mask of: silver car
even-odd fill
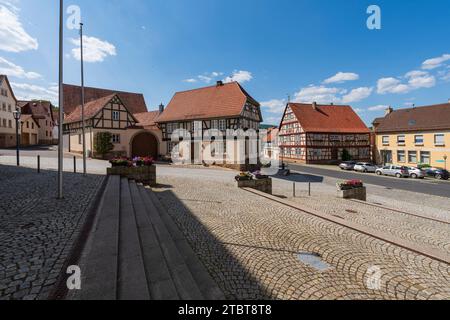
[[[375,173],[378,168],[377,166],[371,163],[357,163],[354,167],[354,171],[368,173]]]
[[[420,169],[416,167],[409,167],[408,169],[409,173],[409,176],[414,179],[424,179],[425,177],[425,172]]]
[[[407,178],[410,176],[409,172],[408,167],[402,166],[398,166],[390,165],[377,169],[375,174],[379,175],[392,176],[399,178]]]

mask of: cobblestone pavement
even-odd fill
[[[196,177],[169,176],[159,177],[159,183],[166,186],[155,190],[159,197],[211,274],[229,299],[422,299],[450,299],[450,266],[388,243],[268,200],[236,188],[232,182],[223,183],[211,177],[203,178],[201,174]],[[298,261],[298,253],[312,253],[318,255],[330,267],[321,271],[309,264]],[[413,242],[417,237],[410,238]]]
[[[105,177],[92,175],[85,177],[81,175],[65,174],[64,186],[65,200],[56,200],[57,176],[55,172],[44,171],[39,175],[33,170],[0,165],[0,300],[21,299],[29,300],[46,299],[57,281],[58,277],[82,226],[89,205],[97,193]]]
[[[326,214],[369,227],[374,230],[381,231],[415,243],[424,245],[428,247],[440,250],[444,252],[450,252],[450,224],[442,223],[386,209],[346,200],[327,195],[327,196],[298,197],[289,199],[300,204],[306,209],[310,208]]]

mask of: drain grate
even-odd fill
[[[331,269],[331,266],[325,262],[322,258],[320,254],[314,253],[299,253],[297,257],[298,257],[299,261],[321,272],[327,271]]]

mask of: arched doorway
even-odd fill
[[[131,149],[133,157],[145,157],[150,156],[157,160],[158,154],[158,141],[156,137],[152,133],[148,132],[141,132],[134,137],[132,141],[132,147]]]

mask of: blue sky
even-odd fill
[[[369,125],[375,117],[383,116],[385,107],[404,108],[414,104],[418,106],[446,102],[450,97],[450,3],[446,0],[423,1],[419,0],[373,1],[357,0],[226,0],[94,0],[66,0],[65,5],[79,5],[85,26],[86,62],[86,85],[144,93],[149,109],[156,109],[160,102],[167,104],[175,92],[213,84],[217,80],[239,80],[251,95],[262,103],[265,123],[277,124],[289,95],[292,101],[351,104]],[[45,98],[57,101],[56,86],[58,74],[58,8],[56,0],[0,0],[0,72],[7,73],[19,98]],[[65,28],[65,82],[79,84],[79,62],[77,58],[77,45],[78,31]],[[369,30],[366,25],[368,6],[377,4],[381,10],[381,30]]]

